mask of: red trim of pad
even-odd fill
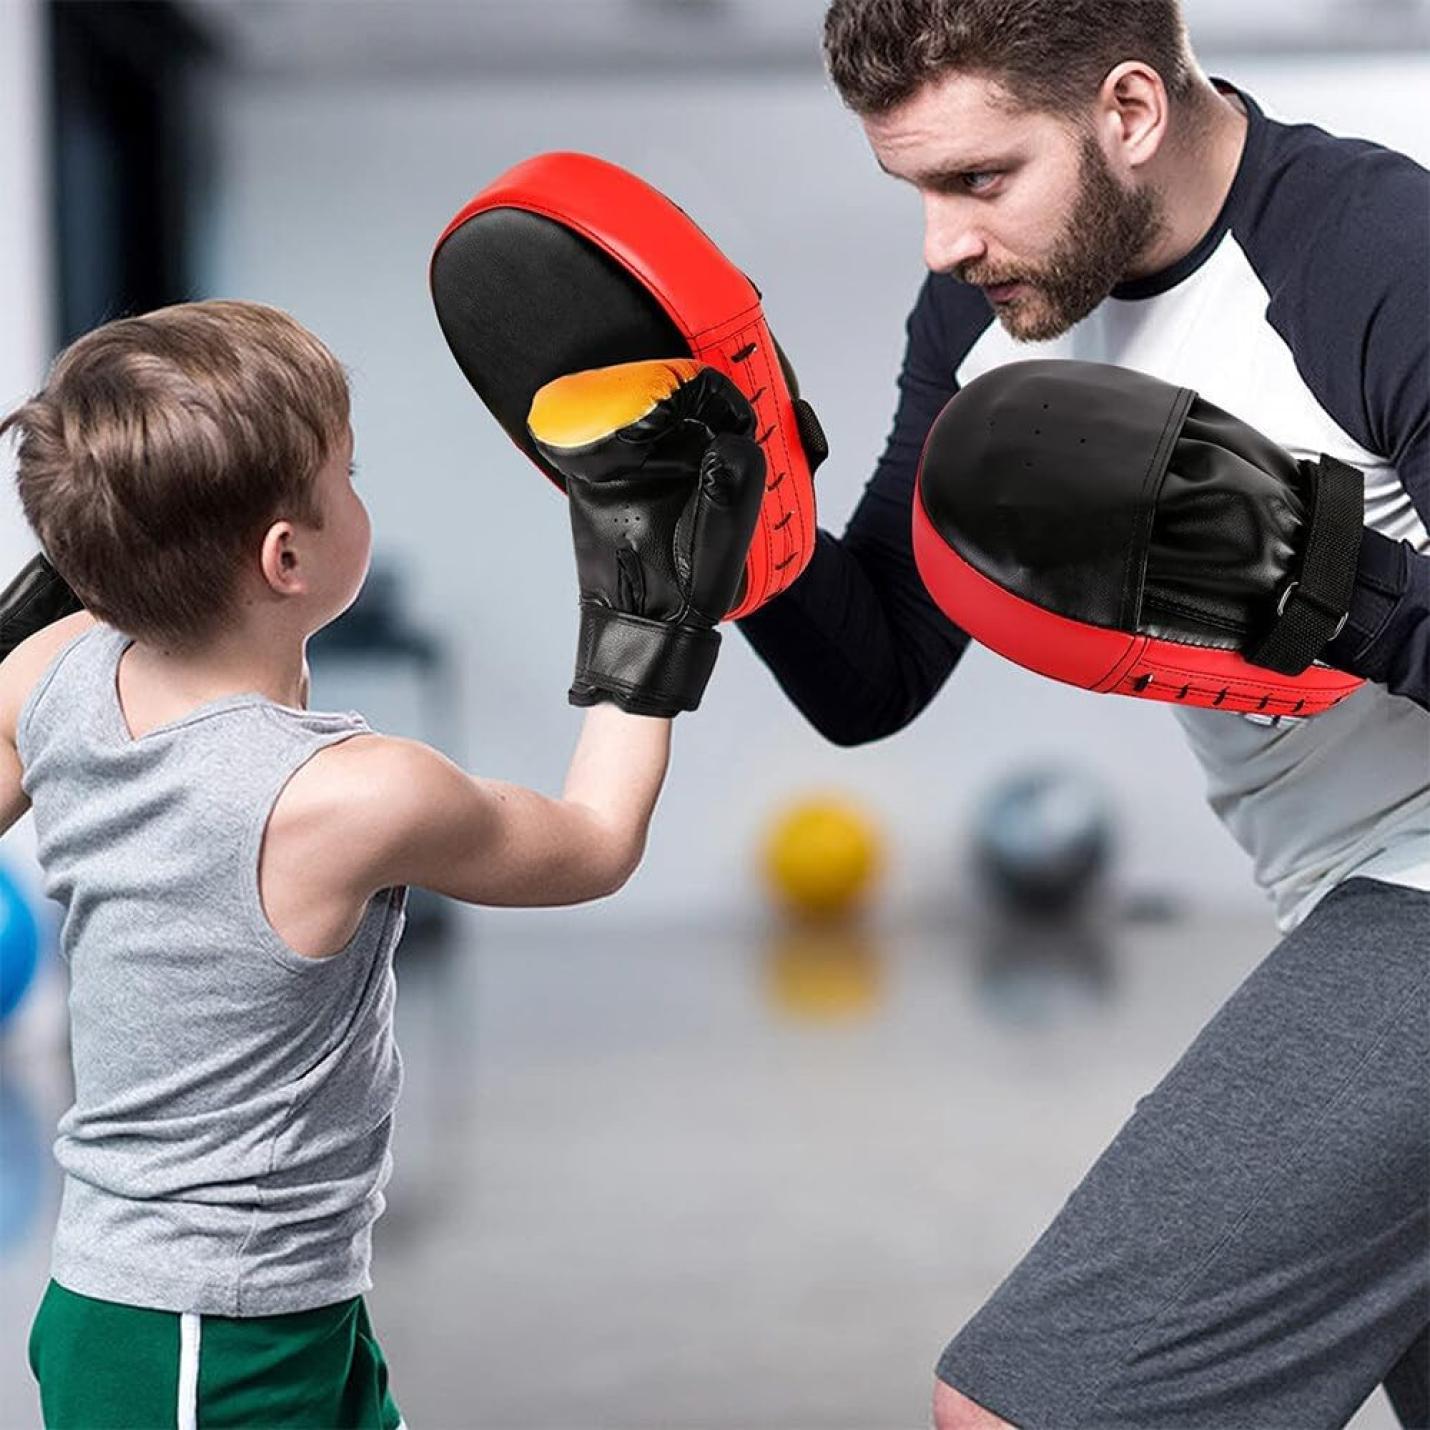
[[[767,491],[747,561],[744,597],[726,619],[743,617],[786,588],[803,570],[814,552],[815,516],[812,476],[799,437],[792,400],[755,288],[685,213],[656,189],[614,164],[580,153],[549,153],[520,162],[476,195],[445,228],[436,248],[473,216],[501,207],[538,213],[579,233],[626,268],[651,292],[689,343],[691,356],[725,373],[755,406],[758,439],[767,460]]]
[[[916,484],[913,514],[913,549],[919,574],[937,606],[968,635],[1004,657],[1035,672],[1091,690],[1239,712],[1303,716],[1324,712],[1361,686],[1359,678],[1315,664],[1298,676],[1284,676],[1253,665],[1233,651],[1189,645],[1092,625],[1050,612],[1006,590],[971,566],[944,540],[930,520],[922,499],[921,484]]]

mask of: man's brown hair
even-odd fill
[[[286,313],[261,305],[231,300],[180,304],[106,324],[72,343],[57,359],[42,390],[0,422],[0,433],[18,431],[18,489],[25,515],[53,564],[94,616],[137,638],[188,648],[217,632],[231,612],[243,565],[267,526],[280,517],[311,526],[322,525],[314,478],[341,440],[350,417],[346,373],[326,347]]]
[[[1141,60],[1156,69],[1173,101],[1182,98],[1194,84],[1195,70],[1177,0],[832,0],[825,17],[824,52],[829,74],[846,106],[862,117],[886,112],[908,99],[926,83],[952,71],[983,74],[998,81],[1022,107],[1070,116],[1089,104],[1109,71],[1124,60]]]

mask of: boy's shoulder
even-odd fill
[[[318,824],[326,823],[358,839],[377,840],[386,832],[421,820],[455,779],[465,784],[469,778],[440,752],[415,740],[366,731],[324,746],[295,773],[274,808],[274,817]]]
[[[20,715],[33,690],[65,647],[97,623],[92,615],[82,611],[62,618],[28,637],[18,645],[0,663],[0,737],[13,744]]]
[[[268,844],[283,843],[287,855],[303,866],[324,871],[324,883],[369,891],[397,882],[390,871],[403,866],[416,848],[470,822],[478,790],[472,779],[436,750],[415,740],[364,732],[323,747],[297,771],[285,787],[271,811],[267,834]]]
[[[386,804],[422,783],[434,763],[445,759],[430,747],[410,739],[365,730],[324,746],[302,766],[289,784],[315,801],[340,802],[346,805],[379,803]]]

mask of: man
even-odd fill
[[[1033,1249],[943,1353],[934,1398],[938,1428],[1340,1426],[1381,1381],[1404,1425],[1430,1425],[1430,1162],[1426,932],[1430,919],[1430,382],[1427,367],[1429,174],[1406,158],[1372,145],[1266,119],[1251,97],[1198,71],[1175,0],[833,0],[826,17],[825,56],[840,97],[861,117],[877,162],[923,197],[928,276],[910,318],[896,420],[882,459],[842,539],[822,531],[808,571],[742,627],[795,705],[832,741],[852,745],[894,733],[930,703],[969,643],[923,592],[911,554],[910,505],[922,443],[935,416],[963,383],[1006,362],[1037,356],[1116,363],[1195,390],[1300,456],[1332,455],[1366,473],[1365,531],[1350,619],[1322,656],[1369,683],[1328,713],[1296,723],[1179,707],[1174,714],[1207,772],[1209,795],[1273,900],[1285,937],[1136,1111]]]

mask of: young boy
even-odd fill
[[[111,323],[62,353],[44,389],[0,426],[18,432],[18,485],[26,514],[55,568],[85,607],[27,636],[0,665],[0,831],[33,806],[47,890],[63,907],[63,952],[70,966],[75,1103],[62,1119],[55,1151],[66,1175],[49,1283],[29,1346],[47,1426],[399,1426],[365,1307],[372,1224],[381,1211],[401,1064],[393,1039],[393,953],[402,929],[405,886],[417,884],[472,903],[568,904],[614,893],[637,867],[667,763],[670,715],[697,704],[719,640],[713,626],[733,601],[764,486],[743,400],[693,364],[651,364],[559,381],[537,397],[532,434],[567,477],[580,580],[582,637],[572,701],[590,707],[560,800],[465,773],[429,747],[373,733],[358,715],[307,712],[306,640],[351,604],[367,572],[371,525],[351,479],[352,439],[345,374],[324,346],[284,313],[251,304],[207,301]],[[0,618],[12,631],[35,607],[11,601]]]

